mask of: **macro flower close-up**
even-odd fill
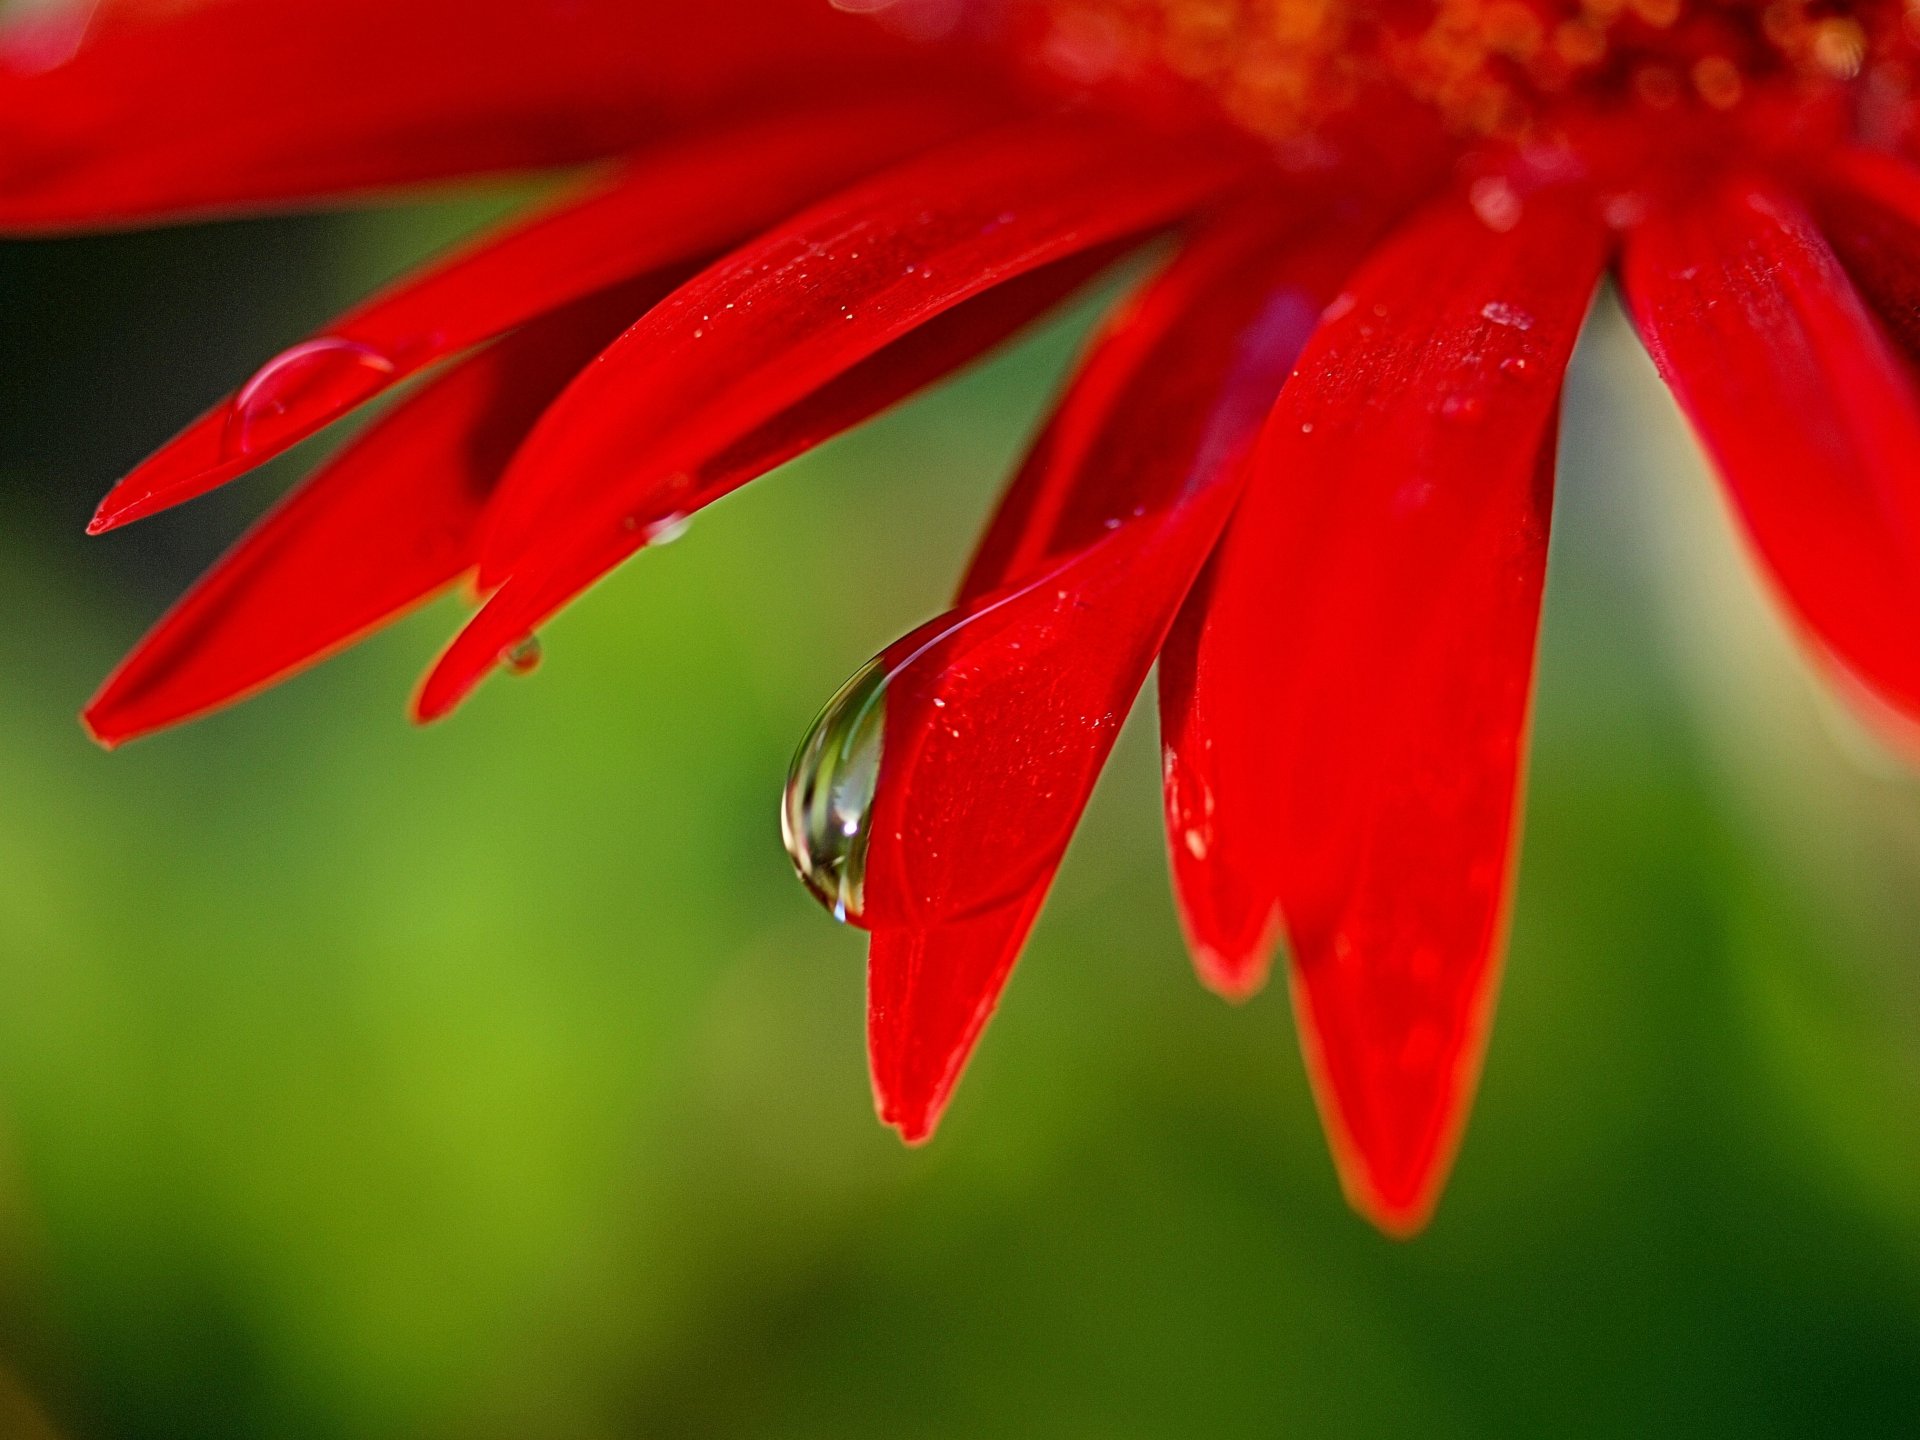
[[[1081,314],[1074,356],[1059,379],[1034,384],[1036,423],[1008,464],[943,609],[876,653],[827,702],[779,773],[753,774],[801,882],[836,919],[865,932],[867,1062],[879,1118],[911,1146],[932,1140],[1031,935],[1131,711],[1153,726],[1178,934],[1205,988],[1237,1004],[1282,977],[1315,1105],[1346,1201],[1380,1231],[1411,1239],[1432,1222],[1453,1170],[1488,1053],[1516,898],[1557,467],[1627,528],[1676,528],[1664,509],[1615,511],[1614,477],[1647,467],[1629,432],[1566,380],[1596,332],[1636,336],[1713,477],[1744,566],[1863,764],[1897,774],[1920,755],[1920,11],[1898,0],[32,0],[0,18],[0,231],[25,250],[111,243],[130,231],[228,234],[230,221],[371,211],[491,186],[510,202],[234,371],[229,392],[123,470],[93,511],[78,574],[109,575],[139,553],[115,548],[327,431],[331,448],[160,616],[84,705],[86,731],[115,748],[221,711],[428,607],[453,627],[416,682],[409,716],[444,745],[494,675],[540,668],[501,711],[583,661],[541,634],[563,611],[591,612],[619,569],[699,547],[707,507]],[[921,551],[906,521],[842,514],[831,541],[853,605],[876,562]],[[771,574],[735,574],[772,590],[796,635],[843,610]],[[941,482],[927,451],[892,450],[885,485],[909,492]],[[1813,1103],[1784,1084],[1749,1096],[1751,1125]],[[698,727],[700,703],[659,685],[649,709]],[[703,597],[653,603],[661,625],[700,626]],[[969,1102],[984,1129],[1021,1100],[1007,1087]],[[286,754],[325,751],[318,723],[282,737]],[[1540,1044],[1585,1044],[1577,1005]],[[1742,626],[1697,637],[1702,653],[1739,651]],[[1598,886],[1588,902],[1624,912],[1638,897]]]

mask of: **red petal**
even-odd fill
[[[1213,148],[1181,145],[1070,119],[1009,126],[906,162],[822,203],[705,271],[636,324],[557,404],[510,472],[490,517],[481,583],[502,581],[544,526],[561,530],[612,491],[634,511],[748,433],[937,314],[1016,276],[1072,254],[1168,223],[1229,181],[1240,167]]]
[[[897,928],[875,931],[869,946],[868,1044],[877,1113],[906,1143],[916,1145],[930,1139],[966,1059],[990,1015],[1047,892],[1043,884],[1026,891],[1012,903],[973,916],[916,929]]]
[[[787,832],[808,880],[870,930],[870,1045],[881,1114],[912,1140],[929,1132],[1042,902],[1114,738],[1179,604],[1231,507],[1243,461],[1272,398],[1342,272],[1350,245],[1327,243],[1289,254],[1277,219],[1270,214],[1224,225],[1201,238],[1106,329],[1015,483],[963,586],[961,606],[890,648],[826,715],[802,755],[787,812]],[[846,835],[844,776],[876,777],[866,826]],[[849,757],[871,741],[880,748],[862,762]]]
[[[1203,584],[1193,594],[1162,654],[1162,704],[1176,882],[1204,969],[1231,990],[1254,984],[1282,916],[1292,944],[1297,1015],[1319,1102],[1351,1202],[1396,1234],[1419,1228],[1435,1202],[1471,1097],[1495,986],[1547,534],[1553,418],[1563,370],[1604,259],[1603,234],[1584,208],[1535,195],[1512,230],[1496,234],[1451,200],[1415,219],[1358,272],[1303,355],[1265,430],[1249,488]]]
[[[17,231],[140,222],[356,193],[443,176],[571,162],[621,152],[721,103],[764,103],[901,86],[935,61],[929,50],[903,46],[870,22],[801,0],[717,0],[691,5],[637,4],[630,0],[205,0],[190,4],[99,4],[76,0],[51,14],[21,19],[0,31],[0,226]]]
[[[1714,459],[1748,535],[1784,600],[1817,644],[1897,711],[1920,716],[1920,648],[1913,641],[1920,614],[1920,420],[1910,375],[1864,307],[1809,218],[1790,198],[1759,182],[1729,182],[1681,208],[1651,216],[1630,237],[1623,274],[1630,303],[1648,350]]]
[[[473,564],[481,508],[513,453],[545,405],[621,327],[638,299],[614,292],[542,319],[463,362],[374,424],[241,540],[154,628],[102,688],[83,716],[95,738],[110,746],[216,709],[315,663],[432,596]]]
[[[426,366],[590,293],[649,271],[663,274],[662,293],[718,250],[834,186],[956,128],[963,114],[955,105],[933,96],[923,100],[857,103],[738,127],[658,149],[591,191],[484,237],[408,276],[268,363],[254,378],[130,474],[103,500],[89,530],[97,534],[204,493],[297,444],[342,414]]]
[[[1920,174],[1909,164],[1888,154],[1859,150],[1839,152],[1830,158],[1811,190],[1822,229],[1864,295],[1910,351],[1920,352]]]
[[[415,705],[415,718],[426,723],[450,713],[500,662],[500,657],[594,583],[662,533],[677,533],[691,515],[743,484],[875,414],[983,354],[1065,298],[1115,258],[1113,246],[1054,264],[998,287],[937,318],[858,365],[797,406],[734,443],[693,477],[635,510],[620,495],[529,556],[449,646],[423,684]]]

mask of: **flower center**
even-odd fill
[[[1452,134],[1519,140],[1620,116],[1726,116],[1757,109],[1859,108],[1878,96],[1904,96],[1910,88],[1920,17],[1918,0],[1380,0],[1012,0],[1032,52],[1054,73],[1081,85],[1140,83],[1200,90],[1242,126],[1273,139],[1292,140],[1415,106],[1430,112]]]

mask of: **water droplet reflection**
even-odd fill
[[[789,773],[781,810],[782,838],[800,879],[839,922],[860,923],[870,818],[880,767],[888,671],[878,659],[859,671],[826,706],[799,748]]]
[[[655,548],[674,542],[686,534],[691,524],[691,517],[683,513],[674,513],[646,524],[643,533],[646,544]]]
[[[537,637],[529,635],[516,644],[502,651],[500,657],[501,664],[513,675],[527,675],[537,669],[543,657],[541,644]]]
[[[287,349],[266,364],[240,390],[233,402],[221,441],[228,457],[237,458],[284,448],[385,388],[396,376],[395,362],[366,344],[343,338],[322,336]]]

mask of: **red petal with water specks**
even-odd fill
[[[415,719],[427,723],[450,713],[499,663],[502,655],[594,583],[643,548],[655,533],[677,531],[693,514],[747,482],[971,362],[1065,299],[1115,259],[1115,247],[1105,247],[1012,280],[938,317],[858,365],[797,406],[729,446],[681,484],[632,509],[621,495],[527,557],[449,646],[424,681],[414,707]]]
[[[919,156],[831,198],[711,267],[642,319],[557,403],[512,468],[493,509],[480,573],[483,585],[502,581],[545,530],[562,533],[590,508],[622,493],[626,509],[644,509],[651,494],[678,486],[713,456],[934,316],[1020,274],[1110,241],[1169,223],[1238,176],[1241,164],[1212,145],[1193,146],[1067,118],[1014,125]]]
[[[802,115],[757,121],[656,150],[590,191],[471,243],[390,286],[281,356],[120,482],[102,502],[90,530],[99,533],[198,496],[297,444],[349,410],[432,363],[584,296],[647,271],[683,280],[696,264],[835,186],[963,125],[968,110],[937,95],[920,99],[853,103]]]
[[[0,229],[23,231],[134,223],[349,195],[438,177],[574,162],[629,150],[676,124],[724,109],[925,83],[928,67],[950,62],[929,47],[904,46],[869,21],[805,0],[716,0],[674,6],[622,0],[213,0],[161,5],[71,2],[0,27]]]
[[[1553,425],[1562,373],[1605,256],[1601,232],[1584,208],[1534,195],[1510,232],[1490,232],[1465,206],[1446,201],[1408,225],[1357,273],[1288,381],[1261,441],[1250,485],[1202,586],[1196,588],[1162,656],[1162,700],[1177,878],[1189,929],[1230,987],[1250,983],[1283,919],[1292,946],[1297,1015],[1318,1098],[1351,1202],[1396,1234],[1419,1228],[1436,1199],[1473,1091],[1498,969],[1548,526]]]
[[[1629,302],[1650,354],[1711,454],[1753,546],[1787,605],[1822,651],[1897,711],[1920,716],[1920,478],[1920,417],[1910,372],[1868,312],[1809,217],[1785,194],[1758,182],[1729,182],[1682,206],[1655,215],[1632,232],[1622,271]]]
[[[1105,329],[1001,507],[961,588],[960,606],[885,652],[884,730],[866,850],[859,922],[869,929],[870,1056],[879,1112],[911,1141],[929,1134],[1039,910],[1111,746],[1180,603],[1230,511],[1247,453],[1288,369],[1346,268],[1352,242],[1288,248],[1284,217],[1270,212],[1224,223],[1201,237]]]
[[[461,363],[374,424],[241,540],[154,628],[102,688],[83,716],[95,737],[110,746],[216,709],[309,666],[432,596],[472,566],[484,501],[544,406],[622,327],[645,296],[614,291],[540,320]]]

